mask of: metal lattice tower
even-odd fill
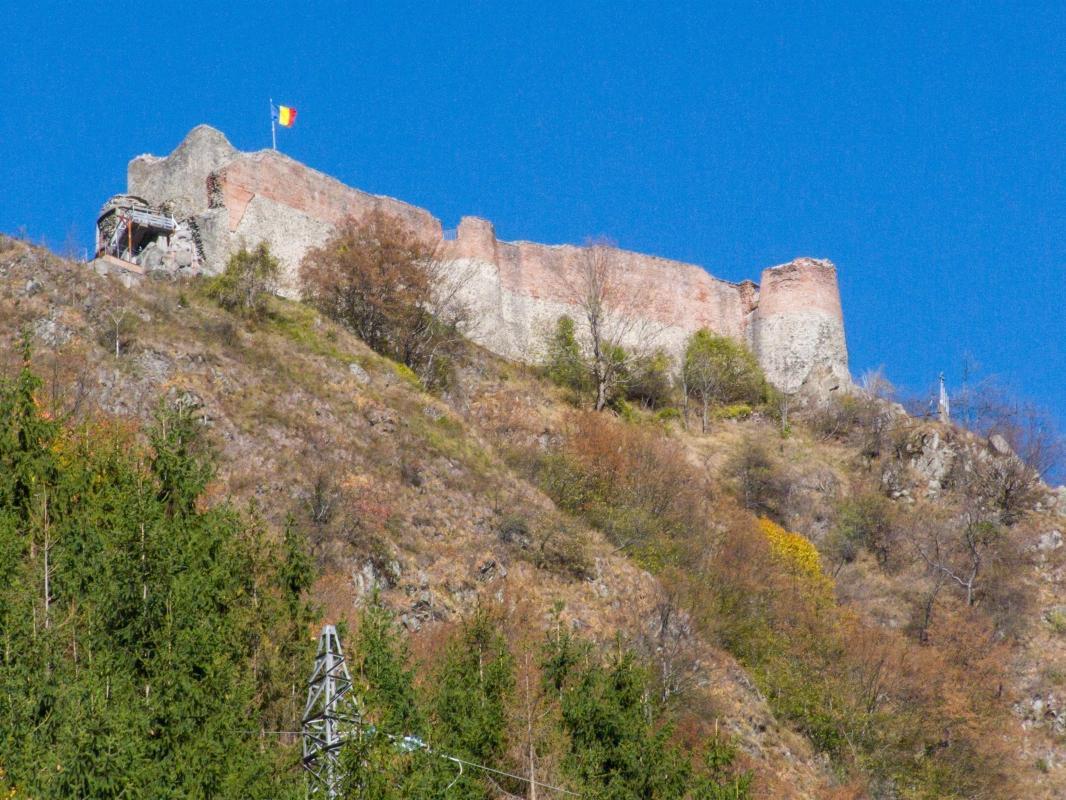
[[[334,800],[338,797],[342,778],[339,762],[340,749],[344,741],[359,728],[361,719],[352,686],[352,680],[343,655],[339,638],[334,625],[326,625],[320,635],[314,667],[308,685],[308,694],[302,721],[303,767],[309,774],[308,797]]]

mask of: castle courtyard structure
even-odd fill
[[[240,152],[216,129],[203,125],[194,128],[168,157],[141,155],[129,162],[126,192],[107,202],[102,213],[97,256],[133,264],[137,271],[219,272],[234,251],[266,241],[281,263],[280,294],[299,297],[298,266],[308,250],[324,243],[340,223],[378,211],[399,218],[411,232],[427,243],[448,271],[462,277],[460,290],[477,320],[469,335],[475,342],[504,357],[529,362],[539,359],[539,344],[561,315],[581,316],[572,289],[585,249],[577,246],[500,241],[490,221],[464,216],[453,235],[446,235],[440,220],[425,210],[399,200],[354,189],[275,150]],[[785,393],[805,392],[819,397],[850,387],[844,324],[835,267],[829,261],[803,257],[762,271],[759,283],[722,281],[700,266],[609,247],[618,294],[632,299],[627,312],[637,317],[628,334],[678,357],[689,334],[703,327],[741,341],[751,348],[772,384]]]

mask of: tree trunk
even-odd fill
[[[597,396],[595,406],[595,410],[598,412],[602,411],[606,406],[607,400],[607,383],[605,378],[599,378],[597,381]]]

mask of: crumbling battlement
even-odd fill
[[[440,221],[427,211],[401,201],[356,190],[273,150],[248,153],[236,151],[221,132],[201,124],[168,157],[140,156],[129,163],[127,191],[190,225],[197,233],[206,272],[219,271],[229,254],[244,245],[267,241],[283,265],[281,291],[290,297],[298,295],[297,270],[306,250],[324,243],[339,222],[380,210],[400,218],[464,276],[463,294],[475,309],[478,321],[471,338],[496,353],[522,361],[537,358],[537,345],[561,314],[578,315],[563,277],[576,268],[580,248],[498,240],[491,222],[473,217],[462,218],[455,239],[445,239]],[[689,333],[703,327],[744,341],[753,349],[772,383],[788,393],[806,389],[820,395],[849,384],[843,322],[835,269],[830,262],[804,258],[762,271],[761,287],[749,280],[736,284],[716,279],[699,266],[617,249],[612,253],[625,295],[639,299],[639,314],[647,325],[635,327],[632,336],[655,335],[655,344],[677,355]]]

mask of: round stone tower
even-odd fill
[[[805,392],[823,398],[833,391],[847,389],[851,384],[841,305],[835,266],[827,260],[800,258],[786,264],[766,269],[762,274],[758,302],[752,321],[752,343],[754,351],[770,382],[785,393]]]

